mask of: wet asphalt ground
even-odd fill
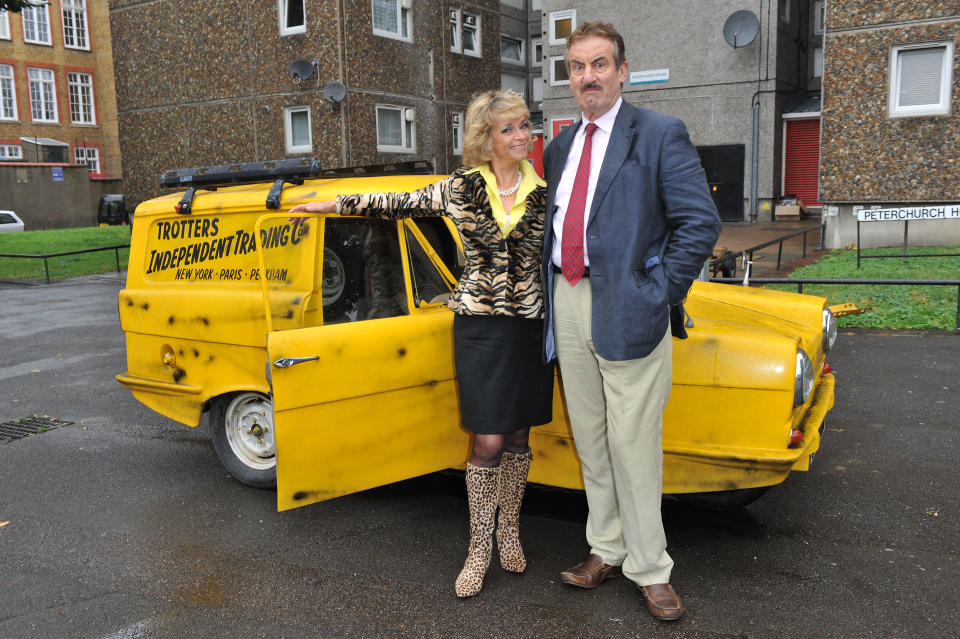
[[[453,595],[453,583],[465,552],[468,519],[461,477],[433,475],[278,514],[274,494],[238,485],[220,466],[204,428],[191,430],[149,411],[112,379],[125,369],[124,343],[115,310],[120,279],[105,275],[46,286],[0,285],[0,423],[38,414],[74,423],[0,446],[0,638],[122,639],[179,637],[641,637],[730,638],[865,637],[934,639],[960,636],[960,500],[958,392],[960,388],[960,335],[941,333],[845,332],[829,359],[838,376],[837,404],[829,416],[823,446],[808,473],[797,473],[744,510],[725,513],[702,510],[667,499],[663,510],[671,553],[676,562],[673,583],[686,600],[687,616],[672,626],[652,620],[629,582],[613,579],[588,592],[559,584],[558,572],[584,557],[585,502],[581,494],[530,487],[521,526],[530,567],[522,577],[505,573],[493,562],[481,595],[462,602]]]

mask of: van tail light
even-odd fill
[[[833,370],[832,366],[825,362],[824,362],[822,370],[822,375],[830,374]]]

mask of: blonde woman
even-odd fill
[[[463,165],[449,177],[414,192],[338,196],[336,200],[298,205],[289,212],[339,213],[390,219],[426,216],[447,216],[454,222],[462,239],[466,261],[464,271],[448,302],[454,317],[454,352],[463,427],[475,435],[470,459],[465,470],[470,519],[469,553],[454,586],[457,596],[466,597],[478,594],[491,559],[494,523],[498,506],[500,513],[496,534],[501,565],[508,572],[523,573],[527,563],[518,536],[520,506],[532,457],[528,444],[530,427],[552,421],[553,367],[542,363],[541,349],[544,303],[540,273],[545,211],[545,185],[527,160],[531,138],[528,108],[517,93],[494,89],[475,96],[466,110]]]

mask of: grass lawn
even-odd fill
[[[858,327],[880,329],[956,330],[957,286],[804,285],[803,293],[827,297],[829,305],[853,301],[859,308],[871,307],[866,313],[838,317],[839,327]],[[893,258],[861,260],[861,269],[856,268],[856,250],[835,250],[811,264],[796,270],[789,277],[831,278],[844,279],[960,279],[960,257],[924,258]],[[910,253],[925,254],[960,253],[960,247],[909,247]],[[861,255],[902,254],[902,247],[882,249],[863,249]],[[797,287],[786,285],[771,285],[771,287],[795,292]]]
[[[28,231],[20,233],[0,233],[0,253],[40,255],[110,246],[127,245],[130,241],[130,226],[111,226],[107,227],[86,227],[54,230]],[[48,261],[51,279],[59,279],[112,271],[116,271],[116,251],[110,250],[69,256],[50,258]],[[45,279],[44,263],[43,259],[11,258],[0,257],[0,279]],[[121,269],[125,269],[128,259],[129,249],[120,249],[119,254]]]

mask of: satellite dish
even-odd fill
[[[323,87],[322,93],[326,100],[333,103],[341,102],[345,97],[347,91],[345,85],[339,82],[332,82]]]
[[[302,81],[308,79],[313,74],[315,65],[312,61],[304,60],[298,60],[291,63],[288,67],[288,71],[294,82],[298,84]]]
[[[739,10],[730,15],[725,22],[723,29],[723,35],[726,42],[734,48],[740,48],[749,45],[756,37],[759,31],[759,21],[756,15],[752,11],[746,10]]]

